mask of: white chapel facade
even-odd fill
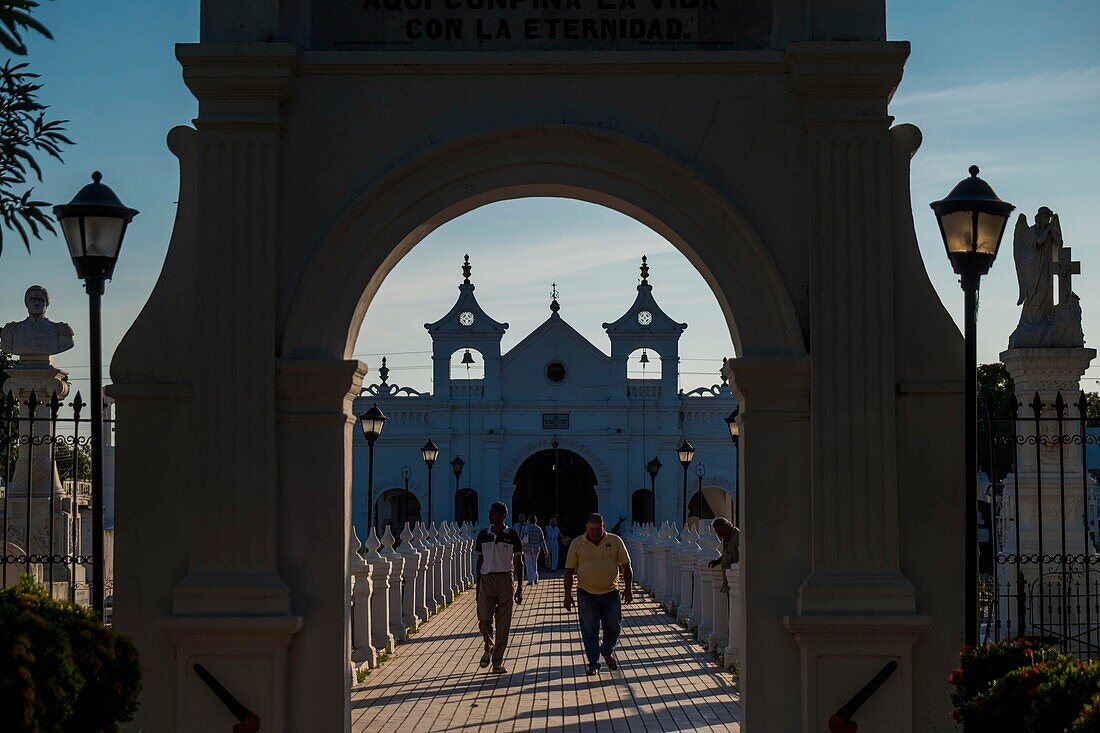
[[[737,405],[727,383],[681,390],[679,382],[679,338],[687,327],[666,314],[657,301],[644,257],[636,297],[620,317],[602,325],[609,338],[610,356],[583,336],[562,315],[559,300],[553,297],[547,319],[505,353],[500,346],[509,324],[495,320],[478,304],[468,256],[455,304],[441,319],[424,325],[432,339],[433,385],[429,394],[391,382],[388,366],[378,370],[378,381],[363,388],[353,407],[359,415],[376,403],[389,420],[376,444],[373,488],[375,525],[381,530],[390,522],[399,528],[406,521],[470,521],[482,525],[490,502],[505,501],[513,516],[535,513],[541,525],[556,515],[567,534],[578,531],[589,513],[599,511],[610,528],[655,520],[682,523],[684,517],[734,517],[736,458],[726,421]],[[360,537],[368,533],[368,445],[359,431],[354,442],[352,516]],[[430,506],[426,468],[420,449],[430,439],[441,449],[433,470]],[[686,487],[675,449],[686,439],[696,450]],[[480,367],[477,379],[453,365],[458,354]],[[655,457],[663,465],[652,480],[646,465]],[[403,467],[410,473],[407,515]],[[462,461],[457,481],[451,461]]]

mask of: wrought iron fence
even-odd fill
[[[1090,430],[1086,397],[1082,392],[1069,403],[1060,392],[1048,403],[1037,392],[1026,404],[1015,398],[1001,406],[988,394],[980,402],[981,465],[991,479],[984,497],[979,500],[981,639],[987,641],[1025,637],[1050,643],[1083,658],[1100,657],[1100,580],[1098,466],[1089,466],[1088,446],[1100,444],[1100,431]]]
[[[21,394],[11,390],[0,398],[0,541],[4,550],[0,556],[0,579],[6,588],[28,574],[49,589],[53,596],[90,606],[92,573],[104,572],[105,596],[113,594],[110,564],[91,554],[90,420],[88,406],[78,391],[69,402],[55,393],[44,399],[36,390]],[[104,419],[104,436],[112,435],[113,419]]]

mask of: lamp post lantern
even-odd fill
[[[964,291],[965,377],[965,555],[965,644],[977,644],[979,617],[977,523],[977,382],[976,325],[980,279],[988,272],[996,257],[1009,216],[1015,207],[999,198],[987,182],[978,177],[979,168],[973,164],[969,169],[970,177],[959,182],[945,198],[930,204],[936,216],[948,257]]]
[[[358,417],[364,438],[367,440],[369,453],[368,468],[368,493],[367,524],[368,530],[374,526],[373,485],[374,455],[374,446],[384,427],[387,418],[378,407],[376,402],[372,407]]]
[[[739,409],[736,405],[734,409],[725,419],[734,449],[735,458],[734,487],[735,494],[734,501],[734,525],[740,529],[740,507],[739,462],[739,436],[740,432],[738,423]]]
[[[85,185],[68,204],[55,206],[53,211],[59,222],[78,277],[84,280],[89,300],[89,330],[91,369],[91,492],[93,577],[92,588],[92,609],[101,618],[104,610],[104,573],[102,424],[103,420],[101,298],[105,291],[105,282],[111,279],[128,225],[139,212],[123,205],[113,190],[101,182],[102,174],[96,170],[92,175],[92,183]]]
[[[650,477],[651,481],[651,492],[653,508],[653,515],[652,520],[655,524],[657,516],[656,509],[657,507],[655,489],[655,480],[662,465],[657,455],[646,464],[646,470]]]
[[[421,449],[422,456],[428,470],[427,495],[428,493],[428,522],[429,526],[433,520],[433,497],[432,476],[434,464],[438,457],[440,450],[430,438]]]
[[[685,439],[677,449],[677,456],[682,466],[683,470],[682,505],[682,515],[681,528],[686,525],[687,513],[687,493],[688,469],[693,460],[695,453],[694,447]]]
[[[455,504],[455,517],[456,521],[462,521],[458,514],[458,507],[457,505],[458,495],[460,491],[460,480],[465,463],[458,454],[456,455],[451,462],[452,470],[456,481]]]

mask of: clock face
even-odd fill
[[[467,311],[460,313],[459,320],[460,324],[467,327],[472,326],[475,320],[474,313]]]
[[[643,326],[647,326],[653,323],[653,318],[652,314],[648,311],[640,311],[637,316],[638,323]]]

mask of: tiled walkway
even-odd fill
[[[526,731],[738,731],[739,698],[732,681],[688,635],[660,612],[650,598],[638,595],[633,604],[624,607],[624,631],[618,648],[619,670],[613,674],[604,667],[598,678],[585,677],[577,617],[561,608],[562,582],[559,574],[526,589],[524,604],[516,610],[506,664],[511,673],[496,676],[476,666],[482,649],[474,614],[474,594],[469,592],[428,623],[351,694],[353,730],[357,732],[483,731],[495,733]]]

